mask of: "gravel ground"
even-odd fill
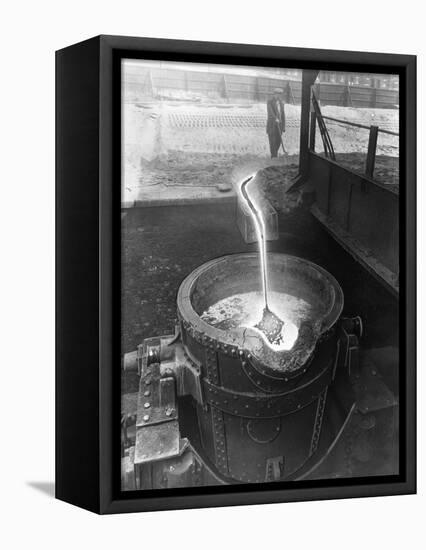
[[[159,102],[146,104],[125,104],[124,109],[124,138],[125,144],[123,190],[123,200],[134,201],[136,189],[150,189],[153,197],[160,186],[181,187],[183,195],[186,188],[197,187],[202,188],[224,184],[232,184],[238,171],[244,172],[243,167],[255,166],[260,167],[270,164],[268,140],[265,129],[266,109],[264,104],[244,105],[196,104],[181,102]],[[326,120],[338,161],[346,166],[362,173],[365,165],[369,131]],[[325,115],[367,125],[375,124],[384,129],[398,131],[398,111],[387,109],[361,109],[325,106],[322,110]],[[398,167],[398,137],[379,133],[375,177],[379,181],[386,184],[397,184],[399,180]],[[278,164],[294,163],[299,151],[300,119],[300,106],[286,105],[286,131],[282,139],[290,159],[279,159]],[[319,154],[323,151],[321,136],[317,131],[315,148]]]
[[[287,208],[282,203],[284,199],[285,191],[298,172],[298,155],[283,156],[273,162],[269,159],[261,159],[252,155],[241,156],[237,155],[194,153],[171,152],[166,159],[160,158],[143,163],[141,179],[145,188],[151,188],[154,195],[157,187],[178,187],[189,193],[198,188],[215,188],[221,185],[228,189],[247,175],[260,170],[262,186],[275,208],[280,210]],[[379,182],[388,185],[397,185],[399,180],[399,159],[395,157],[377,155],[376,160],[374,179]],[[366,156],[363,152],[336,153],[336,159],[338,163],[361,174],[365,173]]]
[[[243,177],[259,170],[265,170],[266,179],[272,183],[277,183],[285,186],[287,178],[293,178],[298,172],[298,156],[282,156],[278,159],[264,159],[251,155],[192,153],[185,153],[174,151],[168,155],[167,159],[159,158],[149,162],[143,163],[141,179],[145,186],[152,187],[162,185],[185,188],[208,187],[216,187],[220,185],[231,186],[239,182]]]

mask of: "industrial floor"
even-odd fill
[[[345,296],[344,316],[360,315],[364,324],[364,335],[361,343],[362,373],[361,379],[357,381],[360,395],[367,395],[366,384],[370,389],[370,396],[373,401],[378,395],[383,407],[376,410],[364,402],[363,412],[355,414],[344,435],[327,462],[316,472],[316,477],[349,477],[398,473],[398,301],[394,297],[331,238],[304,206],[293,206],[290,210],[279,214],[279,239],[268,243],[269,250],[299,256],[310,260],[325,268],[339,281]],[[245,243],[236,225],[236,208],[235,197],[213,203],[135,208],[122,211],[122,353],[133,351],[145,338],[173,333],[176,317],[176,293],[181,282],[194,268],[213,258],[227,254],[255,250],[256,246]],[[122,412],[129,412],[134,407],[139,378],[133,373],[122,373]]]

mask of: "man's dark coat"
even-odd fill
[[[271,135],[277,131],[277,126],[276,119],[280,120],[279,121],[280,133],[285,132],[285,116],[284,105],[282,100],[278,99],[279,108],[277,108],[277,100],[272,98],[267,101],[267,123],[266,132]]]

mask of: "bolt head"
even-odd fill
[[[145,409],[150,408],[151,405],[150,402],[146,402],[145,401],[144,406]]]

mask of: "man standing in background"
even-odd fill
[[[271,155],[271,158],[276,158],[278,155],[278,151],[282,141],[282,133],[285,132],[285,115],[284,104],[281,98],[283,91],[280,87],[273,90],[273,95],[267,102],[267,124],[266,131],[268,135]]]

